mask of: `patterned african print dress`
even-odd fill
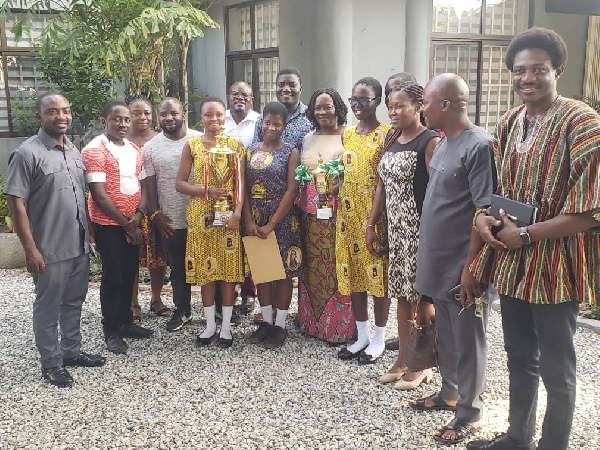
[[[313,183],[301,187],[297,202],[302,212],[301,227],[305,259],[298,286],[298,313],[295,320],[302,332],[330,343],[345,343],[354,336],[356,326],[350,297],[339,293],[336,272],[335,244],[336,222],[334,205],[334,216],[328,219],[317,219],[317,211],[319,207],[319,196]],[[304,139],[300,162],[312,171],[317,167],[319,153],[325,162],[340,159],[343,153],[343,143],[340,135],[316,135],[312,131]]]
[[[242,282],[244,278],[243,272],[241,238],[239,230],[228,230],[223,227],[212,227],[213,211],[215,200],[209,197],[206,203],[204,197],[198,196],[192,196],[187,207],[188,231],[186,247],[186,283],[196,284],[201,286],[214,281]],[[204,167],[207,150],[204,146],[200,137],[188,140],[193,160],[194,182],[196,186],[204,186]],[[229,147],[237,150],[239,140],[230,137],[227,143]],[[227,183],[226,188],[231,194],[234,190],[234,181],[233,176]],[[208,187],[216,186],[213,174],[208,171]]]
[[[428,144],[431,139],[439,136],[434,130],[425,130],[408,143],[400,144],[396,139],[388,148],[382,157],[378,167],[378,173],[385,187],[386,201],[386,210],[388,221],[389,264],[388,271],[388,297],[397,299],[402,296],[410,302],[415,302],[420,298],[414,287],[416,276],[416,266],[420,217],[428,179],[425,158],[425,151]]]
[[[386,292],[387,262],[386,258],[377,258],[370,254],[366,247],[366,224],[372,208],[373,199],[378,180],[377,167],[381,158],[386,135],[391,127],[387,124],[382,123],[368,135],[357,135],[355,126],[346,129],[343,136],[344,146],[343,162],[345,168],[343,181],[340,191],[340,203],[338,209],[336,229],[336,266],[339,290],[344,295],[350,295],[354,292],[368,292],[377,297],[384,297]],[[385,238],[387,225],[385,215],[382,216],[374,229],[381,238]]]
[[[259,143],[254,143],[248,148],[246,162],[246,186],[248,190],[250,200],[249,204],[253,220],[259,227],[266,225],[271,217],[276,211],[285,193],[287,186],[288,164],[293,148],[290,144],[286,144],[275,152],[264,152],[259,149]],[[280,248],[280,252],[287,278],[299,277],[303,256],[300,246],[301,241],[298,208],[293,206],[287,215],[275,226],[274,231]]]

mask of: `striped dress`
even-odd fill
[[[538,133],[517,151],[518,141],[522,141],[526,109],[524,105],[509,111],[500,120],[497,126],[494,145],[499,178],[498,194],[516,200],[537,206],[538,210],[537,222],[543,222],[562,214],[595,213],[594,218],[600,210],[600,118],[596,112],[580,101],[559,97],[554,104],[545,124]],[[536,304],[547,304],[571,301],[595,303],[600,295],[600,229],[598,228],[564,238],[539,241],[516,250],[494,250],[486,243],[470,267],[477,280],[494,284],[501,294]]]

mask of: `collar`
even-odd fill
[[[243,123],[248,121],[255,122],[257,122],[256,121],[260,114],[253,110],[250,110],[246,116],[240,123]],[[232,120],[234,120],[231,114],[231,113],[230,109],[226,109],[226,119],[229,118]]]
[[[65,134],[64,137],[64,146],[62,146],[53,138],[49,135],[41,128],[40,128],[37,135],[39,140],[43,143],[48,150],[56,149],[54,148],[58,147],[62,151],[64,147],[65,152],[75,147]]]
[[[302,101],[300,101],[298,106],[294,112],[288,120],[288,122],[302,115],[305,115],[308,108],[307,107]]]

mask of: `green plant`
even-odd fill
[[[600,99],[596,99],[591,97],[585,96],[574,96],[574,98],[575,98],[582,101],[598,112],[600,115]]]
[[[156,101],[163,98],[167,92],[166,79],[169,75],[171,58],[175,53],[178,63],[178,96],[186,109],[188,104],[187,55],[190,44],[193,39],[204,36],[203,27],[219,27],[202,8],[208,8],[215,0],[30,0],[14,0],[0,5],[0,20],[11,14],[11,7],[22,8],[25,12],[19,15],[10,31],[19,39],[34,15],[49,11],[56,11],[48,21],[39,41],[43,59],[57,54],[68,63],[78,62],[80,69],[87,65],[113,80],[124,81],[127,95],[144,94]]]
[[[0,225],[6,225],[8,231],[12,231],[12,220],[10,216],[6,194],[4,194],[5,180],[0,179]]]
[[[580,314],[581,316],[589,319],[600,320],[600,307],[597,305],[582,304],[580,310]]]
[[[37,133],[39,129],[39,123],[35,116],[35,95],[32,93],[31,95],[23,100],[19,99],[15,100],[12,106],[12,110],[13,122],[16,126],[17,132],[20,136],[31,136]]]

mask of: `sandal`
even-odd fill
[[[131,308],[132,313],[133,317],[133,324],[137,324],[141,323],[142,319],[141,314],[141,308],[139,304],[137,305],[132,305]]]
[[[411,408],[420,411],[426,411],[445,410],[454,411],[456,410],[456,406],[449,405],[438,393],[426,397],[410,401],[409,404]],[[433,402],[433,406],[426,406],[426,401],[429,400]]]
[[[454,418],[449,424],[443,426],[434,432],[433,435],[434,440],[447,445],[453,445],[461,442],[477,433],[481,429],[481,425],[478,426],[474,426],[470,423],[458,418]],[[448,431],[452,431],[456,433],[456,439],[447,439],[442,436]]]
[[[170,315],[171,313],[171,309],[165,306],[160,299],[151,303],[150,308],[151,312],[154,312],[157,316],[162,317],[166,317]],[[160,305],[163,307],[158,309],[154,306],[156,305]]]

